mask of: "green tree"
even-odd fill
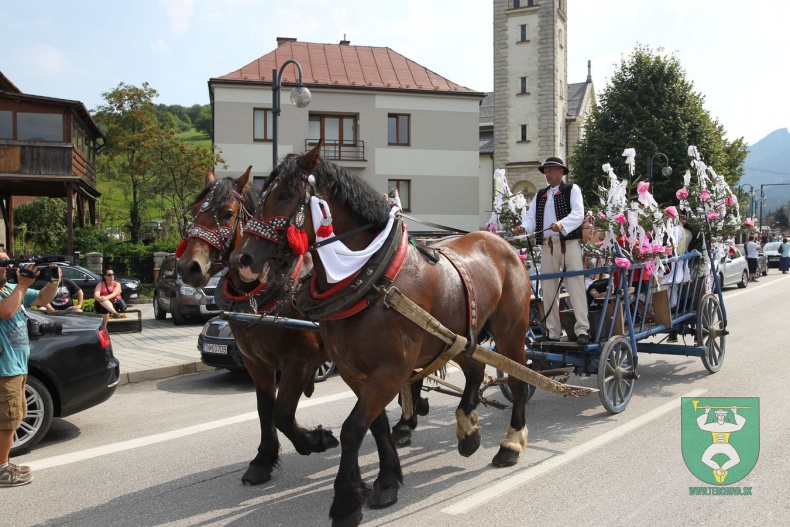
[[[143,206],[150,197],[158,177],[152,169],[152,149],[163,132],[157,118],[152,100],[158,93],[146,83],[139,87],[120,83],[114,90],[102,94],[106,104],[100,106],[94,118],[103,128],[107,142],[104,151],[117,176],[127,180],[130,188],[129,219],[132,242],[140,241],[141,213]]]
[[[733,187],[744,173],[743,162],[748,152],[743,138],[727,141],[723,126],[704,109],[704,95],[695,92],[676,56],[666,56],[660,48],[656,53],[649,47],[638,45],[628,58],[621,59],[620,66],[600,96],[599,101],[585,121],[585,135],[576,146],[570,161],[573,180],[579,184],[588,200],[596,193],[599,186],[608,186],[605,182],[607,177],[600,168],[608,162],[622,179],[630,176],[622,153],[625,148],[636,149],[636,173],[632,179],[646,179],[646,168],[648,161],[657,152],[665,153],[673,169],[671,177],[661,175],[663,164],[659,157],[654,158],[651,190],[656,200],[662,204],[676,203],[675,191],[683,186],[683,176],[689,166],[688,145],[695,145],[704,157],[704,162],[715,169]]]
[[[210,106],[206,105],[207,106],[202,107],[196,119],[193,120],[194,128],[198,131],[210,136],[211,132],[212,122]]]
[[[30,202],[18,206],[14,208],[15,222],[18,227],[24,225],[26,252],[45,254],[60,254],[65,252],[67,230],[66,225],[66,215],[67,211],[66,200],[62,198],[37,197]]]
[[[195,196],[204,186],[206,171],[211,170],[219,163],[223,162],[222,158],[209,147],[187,144],[179,140],[172,131],[161,135],[153,151],[153,167],[159,175],[158,188],[158,194],[163,197],[171,216],[176,220],[181,237],[186,237],[186,229],[191,221],[191,215],[189,207]]]

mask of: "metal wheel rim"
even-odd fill
[[[598,379],[601,401],[608,410],[613,413],[618,413],[624,410],[630,400],[635,380],[633,376],[635,368],[630,345],[625,338],[620,337],[611,340],[605,346],[599,361]]]
[[[723,326],[723,319],[721,309],[717,297],[713,295],[706,295],[701,300],[698,312],[697,335],[698,345],[705,347],[705,355],[703,361],[707,369],[713,373],[719,370],[725,354],[726,344],[726,336],[719,333]]]
[[[45,410],[43,398],[39,392],[29,384],[26,384],[25,391],[27,406],[27,415],[15,432],[13,437],[12,448],[15,448],[25,444],[33,438],[40,429],[45,419]]]
[[[316,380],[325,380],[334,370],[334,364],[331,360],[327,360],[319,366],[316,372]]]

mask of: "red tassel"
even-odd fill
[[[175,253],[176,258],[180,258],[184,253],[186,249],[187,245],[186,239],[182,239],[178,245],[176,250]]]
[[[333,231],[333,227],[331,223],[327,225],[322,224],[319,228],[316,233],[317,236],[323,238],[327,238],[332,235]]]
[[[303,255],[307,252],[308,244],[307,232],[303,229],[296,229],[293,224],[290,224],[286,232],[287,240],[292,251],[297,255]]]

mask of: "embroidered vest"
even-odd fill
[[[554,198],[555,211],[558,221],[569,215],[571,211],[570,196],[573,185],[562,182]],[[536,212],[536,241],[537,245],[542,244],[544,236],[543,229],[543,218],[545,207],[548,197],[548,193],[551,187],[547,187],[539,192],[536,202],[537,209]],[[560,237],[566,239],[582,239],[582,230],[581,225],[564,237],[560,232]]]

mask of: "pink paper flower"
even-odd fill
[[[618,257],[616,258],[615,259],[615,264],[619,267],[623,269],[629,269],[631,265],[631,262],[626,258]]]
[[[736,200],[734,196],[731,194],[729,195],[728,195],[725,201],[726,205],[728,206],[732,206],[736,204]]]
[[[678,213],[677,208],[674,206],[669,206],[664,209],[664,212],[673,219],[677,217]]]
[[[746,218],[744,222],[744,224],[748,226],[749,227],[754,227],[754,220],[750,218]]]
[[[642,181],[644,182],[639,182],[637,187],[637,191],[639,194],[643,194],[647,192],[651,183],[646,182]]]
[[[676,197],[680,200],[687,198],[689,194],[688,190],[684,187],[683,187],[676,192]]]
[[[648,260],[645,264],[645,270],[648,276],[652,276],[654,274],[655,270],[655,261],[653,260]]]
[[[667,249],[663,246],[659,245],[654,245],[652,248],[652,253],[657,253],[664,254],[666,250]]]
[[[706,201],[710,199],[711,195],[709,191],[707,189],[703,189],[700,193],[699,197],[701,201]]]
[[[603,211],[599,211],[598,215],[601,219],[605,220],[607,219],[606,215]]]
[[[718,218],[719,216],[718,212],[712,211],[709,214],[708,212],[707,219],[709,220],[713,220]]]
[[[614,216],[614,221],[624,224],[628,222],[625,216],[621,211]]]
[[[736,251],[735,247],[733,246],[729,246],[728,251],[729,256],[734,256]]]

